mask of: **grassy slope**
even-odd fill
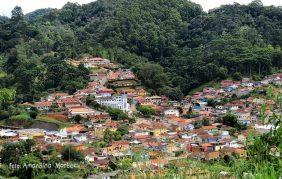
[[[39,115],[41,116],[38,116],[36,120],[39,121],[52,123],[56,124],[61,128],[68,127],[71,125],[68,123],[57,120],[53,118],[51,118],[47,116]]]
[[[214,81],[206,83],[205,83],[196,88],[195,88],[189,92],[189,95],[191,95],[195,93],[196,92],[203,91],[204,88],[208,87],[219,88],[220,87],[220,83],[218,82],[212,82]]]

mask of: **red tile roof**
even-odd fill
[[[52,106],[52,102],[47,101],[45,102],[35,102],[34,106],[37,107],[51,107]]]
[[[66,98],[62,99],[58,102],[66,104],[80,103],[80,100],[76,98]]]
[[[203,131],[204,130],[208,130],[217,129],[217,127],[215,126],[202,126]]]
[[[76,124],[78,125],[74,125],[70,127],[66,128],[66,130],[68,133],[75,132],[81,132],[86,130],[86,128],[82,125]]]

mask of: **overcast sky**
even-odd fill
[[[27,13],[36,10],[36,9],[52,7],[50,8],[61,8],[65,3],[70,2],[78,2],[79,4],[83,4],[88,3],[95,0],[0,0],[0,15],[4,15],[9,16],[12,9],[17,5],[22,7],[24,13]],[[192,1],[202,5],[203,9],[206,11],[213,8],[218,7],[223,4],[232,4],[233,2],[237,2],[241,4],[247,4],[251,2],[253,0],[192,0]],[[263,4],[268,6],[269,5],[281,6],[282,4],[282,0],[262,0]]]

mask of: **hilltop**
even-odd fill
[[[85,55],[100,56],[120,63],[133,70],[138,76],[141,81],[152,94],[164,94],[174,100],[179,100],[192,89],[210,81],[219,80],[235,75],[246,75],[252,77],[259,78],[274,71],[281,70],[281,60],[282,56],[281,49],[281,25],[282,13],[281,8],[272,6],[268,7],[263,6],[259,0],[246,5],[235,4],[222,6],[207,13],[203,11],[200,5],[184,0],[173,0],[168,2],[163,0],[119,0],[115,1],[99,0],[82,6],[74,3],[68,3],[61,9],[50,9],[40,10],[25,16],[17,6],[13,11],[11,19],[1,19],[0,24],[1,28],[0,35],[0,47],[2,70],[7,72],[6,78],[1,78],[1,87],[15,87],[19,95],[19,100],[30,101],[39,98],[44,91],[54,89],[66,91],[72,93],[76,90],[85,86],[87,80],[86,75],[79,75],[88,72],[84,69],[76,70],[64,63],[65,60],[81,57]],[[63,70],[52,70],[59,67]]]

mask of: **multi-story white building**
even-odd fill
[[[97,100],[95,100],[98,104],[113,108],[116,108],[121,110],[125,112],[130,112],[130,106],[128,102],[127,101],[127,96],[126,94],[122,94],[122,95],[106,97],[99,97],[95,99]]]

